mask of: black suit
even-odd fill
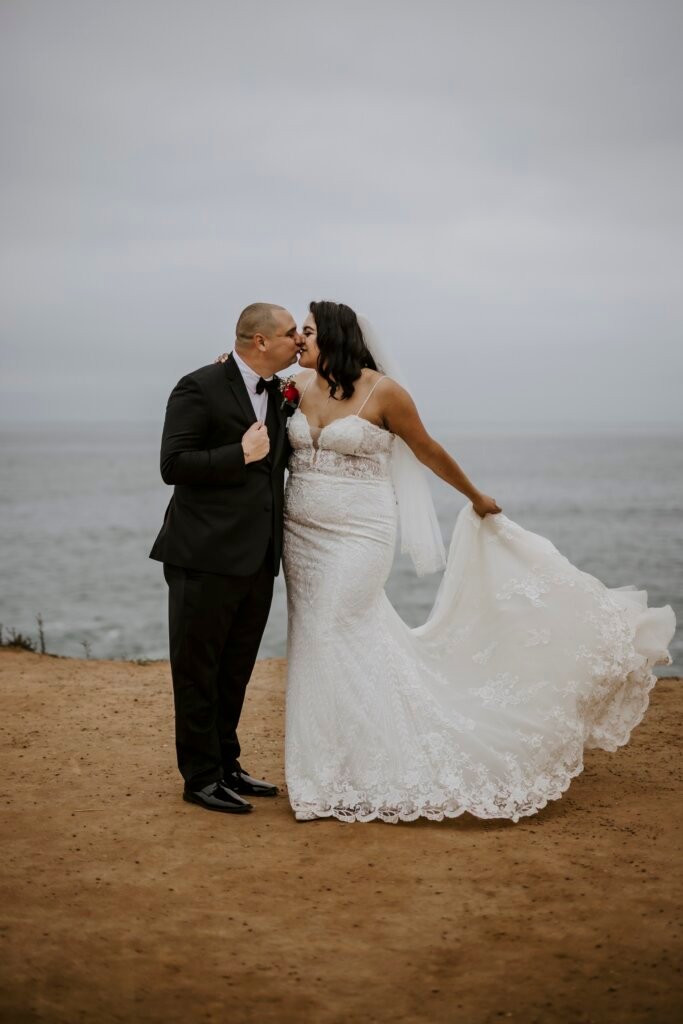
[[[180,772],[191,788],[200,788],[232,771],[241,752],[236,730],[246,690],[270,608],[274,576],[278,574],[282,547],[282,517],[284,472],[290,451],[279,396],[269,396],[267,422],[271,450],[265,459],[245,465],[241,438],[256,418],[247,388],[233,356],[224,364],[210,364],[182,378],[172,392],[167,405],[161,448],[161,475],[165,482],[176,486],[150,557],[162,561],[169,590],[169,634],[176,717],[176,747]]]

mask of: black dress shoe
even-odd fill
[[[224,779],[225,785],[230,787],[231,790],[237,793],[255,797],[265,796],[269,797],[277,795],[278,787],[265,781],[258,780],[252,777],[239,767],[237,769],[225,775]]]
[[[183,796],[185,801],[197,804],[209,810],[231,813],[246,813],[252,810],[252,805],[232,790],[221,780],[210,784],[199,790],[193,790],[185,786]]]

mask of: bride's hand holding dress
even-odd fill
[[[501,512],[503,510],[492,497],[482,494],[478,498],[472,499],[473,510],[482,518],[488,514],[493,514]]]

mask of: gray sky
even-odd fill
[[[3,419],[161,419],[168,392],[179,377],[232,345],[234,319],[245,304],[262,299],[284,303],[301,322],[310,298],[344,301],[370,316],[394,347],[425,416],[482,424],[510,421],[681,421],[683,290],[681,51],[683,4],[664,0],[537,0],[277,2],[2,0],[0,10],[3,139],[2,218],[1,415]]]

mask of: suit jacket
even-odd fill
[[[291,450],[286,435],[286,418],[278,396],[269,396],[267,423],[270,440],[270,454],[263,460],[246,465],[240,439],[256,418],[247,388],[232,355],[227,362],[207,365],[183,377],[172,391],[167,406],[161,446],[161,475],[165,483],[174,485],[174,493],[167,508],[163,524],[149,557],[185,568],[221,574],[247,576],[260,569],[272,537],[273,574],[279,573],[282,543],[284,471]]]

